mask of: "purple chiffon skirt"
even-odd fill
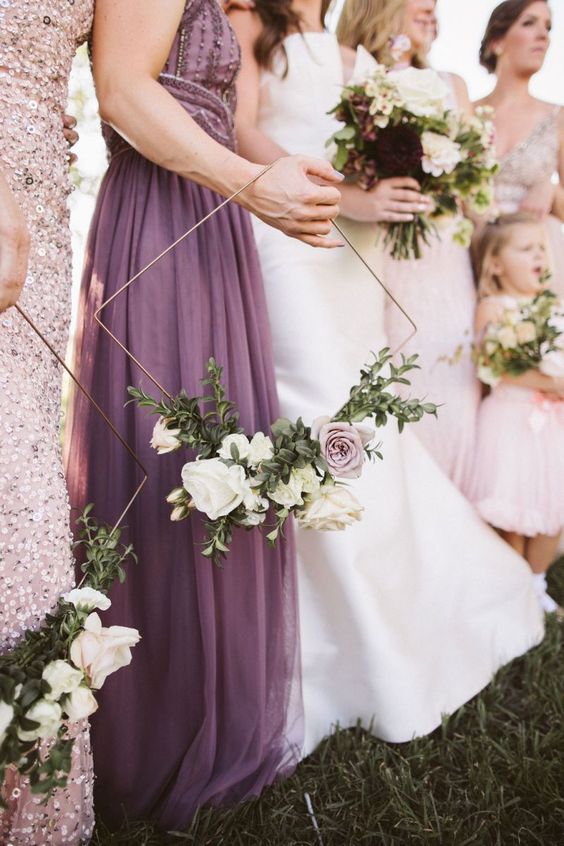
[[[138,627],[142,636],[130,666],[109,677],[101,693],[99,711],[92,720],[97,812],[111,826],[128,819],[150,818],[166,829],[186,826],[199,805],[233,803],[257,794],[280,774],[290,773],[300,754],[301,715],[295,557],[291,537],[272,551],[257,532],[238,531],[223,570],[202,557],[203,525],[199,517],[171,524],[165,495],[178,484],[186,453],[158,456],[148,445],[156,418],[126,401],[128,385],[142,386],[154,396],[157,389],[93,321],[93,312],[129,278],[220,202],[219,196],[152,164],[130,149],[114,157],[101,189],[89,240],[82,290],[76,358],[79,376],[146,465],[150,479],[126,519],[126,539],[134,544],[140,563],[129,567],[126,583],[112,590],[112,608],[103,615],[103,623]],[[229,397],[236,402],[246,431],[265,430],[278,415],[267,313],[249,216],[233,204],[220,212],[147,273],[102,313],[104,322],[169,392],[197,393],[210,355],[222,365]],[[98,519],[113,522],[139,482],[138,467],[81,395],[74,395],[67,444],[67,471],[72,506],[93,502]]]

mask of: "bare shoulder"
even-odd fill
[[[479,326],[483,327],[488,324],[501,322],[503,318],[505,309],[504,305],[499,297],[491,296],[486,296],[479,300],[476,313],[476,322]]]
[[[228,12],[229,20],[242,46],[249,43],[253,44],[256,39],[262,30],[262,24],[259,15],[251,9],[246,10],[242,9],[233,9]]]
[[[453,85],[457,92],[464,92],[467,97],[468,95],[468,90],[467,85],[463,77],[455,73],[449,72],[449,76]]]

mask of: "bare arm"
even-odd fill
[[[558,164],[558,171],[560,179],[560,183],[555,188],[554,199],[552,209],[553,214],[564,222],[564,108],[562,108],[559,117],[559,141]]]
[[[0,312],[6,310],[17,302],[22,290],[27,270],[30,239],[24,218],[6,181],[0,171]]]
[[[157,79],[166,61],[184,10],[184,0],[160,0],[157,13],[153,0],[97,0],[93,39],[94,75],[102,117],[146,158],[165,168],[228,196],[261,172],[261,166],[246,160],[220,145],[204,132]],[[339,243],[323,237],[330,231],[330,220],[338,214],[339,191],[333,186],[342,180],[327,163],[304,157],[290,157],[278,163],[237,200],[268,223],[290,235],[316,246],[334,246]],[[308,176],[315,178],[324,184],[314,184]]]
[[[456,74],[451,73],[450,76],[454,89],[459,110],[468,115],[473,114],[473,107],[469,95],[467,86],[463,78]]]

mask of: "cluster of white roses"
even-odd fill
[[[105,610],[112,604],[109,598],[97,590],[87,587],[75,589],[64,595],[63,599],[75,606],[77,610],[89,612],[79,633],[73,640],[70,647],[69,660],[56,659],[44,666],[41,679],[49,685],[49,691],[30,705],[23,716],[36,726],[25,729],[18,726],[17,735],[23,743],[50,739],[56,736],[64,721],[76,722],[89,716],[97,710],[98,704],[92,691],[100,689],[109,675],[131,662],[131,649],[140,639],[139,632],[135,629],[119,626],[103,627],[100,618],[94,609]],[[4,740],[15,715],[14,705],[0,700],[0,746]],[[13,699],[18,700],[21,690],[20,684]]]

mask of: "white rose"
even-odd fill
[[[509,324],[515,326],[519,322],[521,318],[521,312],[517,309],[508,309],[504,312],[503,317],[504,321]]]
[[[540,372],[549,377],[560,378],[564,377],[564,350],[554,350],[544,354],[539,367]]]
[[[76,588],[67,593],[63,594],[63,599],[67,602],[72,604],[79,610],[91,611],[95,609],[106,610],[111,606],[111,600],[104,594],[90,587]]]
[[[321,482],[319,477],[315,469],[312,465],[308,465],[303,468],[296,468],[292,470],[292,476],[301,484],[302,490],[305,494],[310,494],[319,489]]]
[[[224,462],[217,458],[212,458],[189,463],[182,468],[182,479],[185,488],[191,496],[196,508],[207,515],[210,520],[215,520],[230,513],[238,507],[249,494],[250,485],[246,478],[244,468],[240,465],[235,464],[228,467]]]
[[[444,135],[426,130],[421,137],[421,141],[423,148],[424,156],[422,160],[422,167],[423,171],[436,177],[438,177],[445,173],[450,174],[461,161],[461,149],[460,145]]]
[[[241,525],[248,527],[255,527],[265,522],[266,516],[265,512],[260,513],[256,512],[249,512],[246,516],[241,522]]]
[[[533,322],[529,321],[524,321],[517,324],[515,328],[516,335],[519,343],[528,343],[534,341],[537,335],[536,328]]]
[[[250,441],[250,445],[248,457],[248,463],[253,467],[257,466],[263,461],[269,460],[272,456],[274,451],[272,442],[270,438],[261,432],[257,432]]]
[[[83,685],[72,692],[65,700],[63,704],[63,709],[70,721],[75,722],[86,718],[93,714],[98,708],[98,704],[91,690],[87,687]]]
[[[325,484],[309,497],[304,507],[296,513],[299,525],[303,527],[320,531],[340,531],[357,521],[361,520],[361,516],[364,509],[348,488],[339,485]]]
[[[482,364],[478,366],[477,373],[478,378],[481,382],[485,384],[493,387],[500,381],[498,377],[494,375],[493,370],[489,367]]]
[[[139,633],[136,629],[120,626],[103,627],[98,613],[91,613],[84,623],[84,630],[73,640],[70,650],[70,656],[73,663],[85,672],[93,689],[100,689],[108,675],[131,662],[131,649],[140,639]]]
[[[0,746],[1,746],[6,736],[9,727],[12,721],[14,714],[14,710],[13,706],[6,703],[7,702],[0,701]]]
[[[38,723],[36,728],[26,731],[22,729],[18,729],[18,737],[23,741],[34,741],[38,739],[48,739],[54,737],[57,733],[61,724],[62,718],[62,708],[56,703],[41,699],[34,703],[25,714],[25,718]]]
[[[497,338],[503,349],[510,349],[515,348],[518,344],[517,335],[515,330],[508,326],[504,326],[497,333]]]
[[[335,141],[331,140],[329,144],[326,145],[325,155],[325,159],[332,163],[336,157],[339,149],[338,145]]]
[[[250,445],[248,438],[243,434],[232,434],[227,436],[222,440],[222,444],[218,452],[218,457],[228,460],[232,460],[231,447],[234,443],[238,450],[240,461],[248,457]]]
[[[54,660],[47,665],[43,670],[42,677],[51,687],[51,691],[45,694],[44,698],[49,701],[58,701],[63,694],[72,692],[80,685],[83,680],[83,673],[75,668],[67,662],[63,660]]]
[[[291,508],[296,505],[303,505],[304,500],[302,496],[303,488],[303,480],[297,475],[295,470],[292,470],[289,481],[286,483],[279,481],[274,491],[268,493],[269,498],[278,504],[285,508]]]
[[[446,110],[446,101],[449,92],[446,84],[435,71],[428,69],[419,69],[410,67],[402,70],[389,72],[388,77],[395,83],[399,95],[406,109],[416,116],[430,116]]]
[[[169,422],[167,418],[160,417],[155,425],[150,443],[152,448],[157,450],[158,454],[163,454],[171,452],[177,449],[182,445],[177,436],[179,435],[181,430],[177,428],[173,429],[168,428]]]

